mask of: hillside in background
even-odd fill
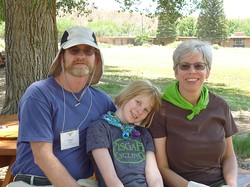
[[[74,21],[78,24],[84,26],[85,26],[90,22],[96,21],[99,20],[111,20],[119,24],[120,25],[125,22],[127,22],[137,26],[140,26],[142,30],[148,30],[146,31],[152,30],[156,31],[158,23],[158,19],[156,18],[150,18],[144,15],[142,15],[138,13],[120,12],[116,11],[110,11],[98,10],[94,9],[90,15],[86,17],[84,16],[79,17],[75,14],[68,14],[63,16],[64,18],[69,19]]]

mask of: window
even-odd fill
[[[233,41],[233,47],[244,47],[244,39],[242,38],[234,38]]]

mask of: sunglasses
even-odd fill
[[[192,64],[184,62],[182,63],[180,63],[176,64],[180,67],[178,68],[185,71],[185,70],[189,70],[191,67],[192,66],[195,68],[193,69],[200,71],[205,69],[207,65],[206,63],[197,62],[197,63]]]
[[[72,47],[68,49],[69,53],[72,55],[78,55],[81,51],[87,56],[92,56],[96,51],[96,49],[94,48],[86,48],[82,50],[80,48],[76,47]]]

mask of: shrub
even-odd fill
[[[100,48],[112,48],[113,44],[101,43],[99,42],[98,44]]]
[[[249,158],[250,156],[250,148],[249,150],[250,144],[250,132],[247,136],[243,136],[235,135],[233,138],[233,142],[235,151],[238,156],[242,158]]]
[[[115,22],[111,20],[96,20],[98,21],[91,22],[87,24],[87,27],[94,31],[95,35],[98,36],[120,36],[122,35],[122,31],[120,26]]]
[[[60,39],[63,34],[65,30],[69,28],[77,25],[77,23],[72,20],[64,18],[58,18],[57,21],[58,37]]]
[[[213,44],[213,48],[215,49],[219,49],[221,47],[217,44]]]
[[[153,38],[148,35],[147,33],[144,33],[135,37],[135,45],[145,45],[146,44],[147,45],[152,44]]]
[[[124,36],[134,36],[139,34],[143,31],[141,31],[141,26],[139,25],[134,24],[129,22],[130,21],[127,21],[123,22],[121,26],[122,34]]]

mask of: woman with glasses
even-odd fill
[[[174,52],[173,57],[174,64],[173,67],[177,81],[166,87],[163,97],[163,102],[161,107],[155,115],[150,130],[154,139],[158,166],[164,181],[165,186],[175,187],[206,186],[219,187],[225,185],[232,187],[237,187],[237,162],[232,141],[232,136],[238,131],[230,110],[230,108],[226,101],[220,97],[210,92],[204,83],[210,74],[212,59],[212,49],[211,45],[205,42],[197,40],[190,40],[180,44]]]

